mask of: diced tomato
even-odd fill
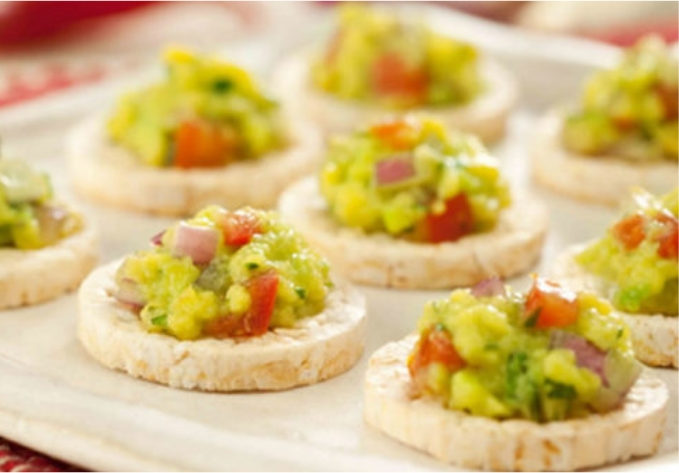
[[[386,53],[377,59],[373,66],[372,75],[374,86],[378,94],[387,95],[395,95],[410,99],[415,102],[422,102],[426,93],[427,83],[427,77],[425,71],[420,68],[408,68],[400,56],[392,53]]]
[[[445,201],[445,208],[444,212],[440,214],[430,213],[421,222],[416,230],[417,239],[433,243],[438,243],[457,240],[463,236],[472,232],[474,222],[473,213],[466,194],[461,193]]]
[[[645,227],[646,219],[642,214],[638,213],[627,217],[615,224],[612,230],[614,235],[623,245],[628,251],[636,248],[641,243],[645,237]]]
[[[563,288],[557,284],[540,277],[534,279],[533,285],[527,296],[525,307],[526,325],[534,326],[541,329],[559,327],[565,327],[576,322],[579,311],[576,294],[572,291]]]
[[[418,130],[410,123],[401,119],[384,122],[374,125],[370,129],[371,133],[388,146],[396,150],[408,150],[413,147],[418,137]]]
[[[623,116],[625,117],[619,116],[621,117],[612,117],[612,121],[617,128],[622,131],[631,131],[635,129],[638,125],[637,120],[633,117],[627,116]]]
[[[658,86],[656,90],[663,104],[666,119],[671,120],[677,119],[679,110],[679,91],[676,87]]]
[[[658,251],[658,255],[663,258],[670,259],[677,259],[679,254],[679,222],[675,216],[666,212],[662,212],[655,218],[663,224],[664,228],[657,238],[659,244]]]
[[[451,371],[456,371],[464,367],[465,362],[458,353],[453,345],[450,337],[447,332],[440,330],[432,330],[427,333],[422,335],[418,342],[416,351],[413,357],[409,361],[408,367],[412,377],[416,378],[423,368],[427,367],[430,363],[442,363]]]
[[[175,151],[173,165],[182,168],[211,167],[224,165],[231,159],[236,145],[235,133],[229,133],[227,129],[223,129],[200,121],[188,121],[181,124],[175,134]]]
[[[228,314],[206,323],[202,331],[209,336],[219,338],[234,336],[244,335],[244,320],[245,316],[240,316]]]
[[[278,275],[274,270],[270,270],[254,277],[248,282],[247,287],[252,301],[251,306],[245,318],[245,330],[247,334],[258,335],[265,333],[268,329],[274,309],[277,290],[279,280]]]
[[[251,305],[248,311],[242,316],[226,315],[208,323],[204,328],[204,332],[208,335],[216,337],[245,336],[253,336],[265,334],[269,327],[275,304],[279,279],[275,271],[271,270],[251,278],[246,285],[251,298]]]
[[[226,213],[221,223],[221,227],[223,232],[225,244],[233,246],[241,246],[249,243],[254,235],[261,232],[261,226],[259,220],[256,215],[239,210],[239,211]]]

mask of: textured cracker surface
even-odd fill
[[[85,222],[84,229],[50,246],[35,250],[25,250],[0,248],[0,309],[31,305],[49,300],[76,289],[96,263],[98,255],[98,240],[95,230]]]
[[[515,196],[513,205],[503,211],[496,228],[489,232],[467,236],[455,242],[438,244],[420,244],[390,237],[385,234],[368,235],[355,229],[341,226],[328,214],[326,204],[319,192],[316,180],[310,176],[297,182],[284,192],[279,202],[279,209],[282,215],[302,233],[309,243],[318,248],[332,263],[335,270],[357,283],[386,287],[435,289],[471,285],[487,277],[495,275],[505,278],[524,272],[534,265],[539,257],[548,225],[547,209],[535,199],[524,196]]]
[[[120,260],[96,269],[83,284],[79,293],[78,338],[90,355],[107,367],[123,371],[133,376],[179,388],[213,391],[277,390],[313,383],[335,376],[351,368],[359,359],[363,350],[366,312],[364,298],[350,286],[340,285],[329,294],[325,310],[319,315],[300,320],[294,328],[272,330],[259,337],[218,339],[206,338],[193,341],[182,341],[168,335],[148,333],[142,326],[137,316],[116,302],[110,293],[114,287],[114,276]]]
[[[487,470],[526,471],[570,471],[623,461],[656,452],[662,436],[667,413],[668,391],[663,382],[646,372],[640,378],[630,391],[624,404],[618,409],[603,415],[593,414],[585,418],[543,424],[522,420],[495,420],[446,409],[431,399],[414,397],[405,361],[416,340],[416,336],[412,335],[400,341],[390,343],[381,348],[371,357],[365,379],[364,416],[367,423],[403,443],[426,452],[440,460],[461,467]]]

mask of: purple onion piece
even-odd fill
[[[478,283],[471,288],[471,293],[476,297],[490,297],[505,294],[505,286],[502,280],[498,276],[494,276],[483,280]]]
[[[145,298],[137,282],[129,278],[122,278],[118,283],[116,292],[114,293],[114,297],[120,302],[131,307],[135,310],[140,310],[146,303]]]
[[[604,386],[608,386],[608,382],[605,371],[606,357],[606,352],[600,349],[583,337],[573,333],[561,330],[555,330],[551,333],[550,340],[550,347],[568,349],[574,352],[576,360],[576,364],[580,367],[586,368],[598,375],[601,379]]]
[[[208,263],[215,257],[220,237],[218,230],[208,227],[192,225],[185,222],[180,222],[174,238],[173,253],[179,256],[189,256],[195,264],[201,265]]]
[[[165,230],[164,230],[151,237],[150,241],[153,246],[162,246],[162,239],[165,233]]]
[[[375,165],[375,172],[376,182],[378,186],[385,186],[395,184],[412,178],[416,173],[412,159],[410,156],[396,156],[378,161]]]

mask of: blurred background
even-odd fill
[[[159,49],[168,42],[180,43],[202,49],[214,49],[225,43],[256,37],[279,38],[283,43],[294,41],[291,25],[311,25],[337,2],[164,2],[142,1],[114,2],[14,2],[0,1],[0,107],[21,103],[58,91],[99,81],[139,67],[156,57]],[[649,1],[627,2],[578,2],[528,1],[506,2],[465,1],[461,2],[436,2],[438,6],[524,29],[583,37],[621,46],[632,44],[640,35],[655,31],[669,41],[677,41],[678,3]]]

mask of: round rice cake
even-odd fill
[[[142,325],[137,315],[119,302],[111,295],[115,287],[115,273],[120,264],[120,259],[97,269],[84,281],[79,292],[79,308],[77,328],[78,338],[89,354],[106,367],[122,371],[132,376],[178,388],[217,391],[279,390],[318,382],[338,375],[348,370],[357,362],[363,351],[366,313],[364,297],[347,284],[337,284],[327,297],[325,310],[318,315],[301,319],[293,328],[275,328],[260,336],[217,339],[208,337],[195,340],[184,341],[165,334],[148,332]]]
[[[667,415],[668,391],[664,383],[647,372],[643,373],[631,389],[621,407],[605,414],[592,414],[585,418],[539,424],[525,420],[499,420],[473,415],[457,410],[446,409],[433,399],[416,396],[406,364],[407,358],[418,338],[415,334],[400,341],[387,344],[372,355],[365,378],[364,395],[364,418],[368,424],[405,444],[426,452],[440,460],[463,468],[502,471],[571,471],[624,461],[636,457],[651,455],[657,451],[662,437]]]
[[[235,162],[221,168],[198,168],[194,169],[162,168],[144,165],[129,151],[111,142],[105,132],[105,117],[100,115],[91,117],[77,126],[68,138],[67,149],[71,179],[76,190],[92,199],[126,209],[162,215],[179,216],[191,214],[210,204],[218,204],[232,209],[247,205],[262,208],[273,207],[280,193],[291,182],[300,176],[315,170],[322,152],[322,139],[318,130],[310,122],[294,121],[289,123],[291,141],[285,149],[272,152],[258,159]]]
[[[436,244],[418,243],[391,237],[384,233],[367,234],[359,230],[340,225],[330,215],[315,178],[307,177],[295,183],[283,193],[279,202],[279,211],[285,219],[301,232],[307,241],[330,260],[335,270],[355,282],[368,285],[412,289],[437,289],[471,285],[491,276],[506,278],[527,271],[539,258],[548,225],[547,211],[543,204],[525,195],[515,195],[511,206],[503,210],[495,228],[488,232],[469,235],[456,241]]]
[[[280,90],[288,107],[308,116],[328,133],[348,132],[363,124],[379,120],[397,112],[377,105],[338,99],[329,94],[317,90],[311,83],[308,72],[313,54],[309,48],[290,56],[275,69],[272,81]],[[448,127],[477,135],[482,141],[489,143],[499,140],[505,133],[507,119],[517,100],[518,94],[517,84],[511,73],[495,62],[486,59],[481,65],[481,73],[485,88],[479,97],[467,104],[454,106],[420,107],[407,110],[410,115],[425,115],[441,121]]]
[[[0,248],[0,309],[10,308],[41,303],[57,297],[76,288],[96,264],[98,252],[98,239],[95,230],[86,222],[81,230],[49,246],[40,249],[24,250],[13,248]]]
[[[533,176],[538,183],[556,192],[585,201],[609,205],[617,205],[628,195],[632,187],[640,186],[653,193],[660,194],[667,192],[677,185],[677,174],[679,170],[676,162],[666,162],[638,163],[615,156],[585,156],[567,150],[561,143],[561,135],[563,124],[563,113],[557,110],[553,110],[538,121],[532,143],[531,155]]]

